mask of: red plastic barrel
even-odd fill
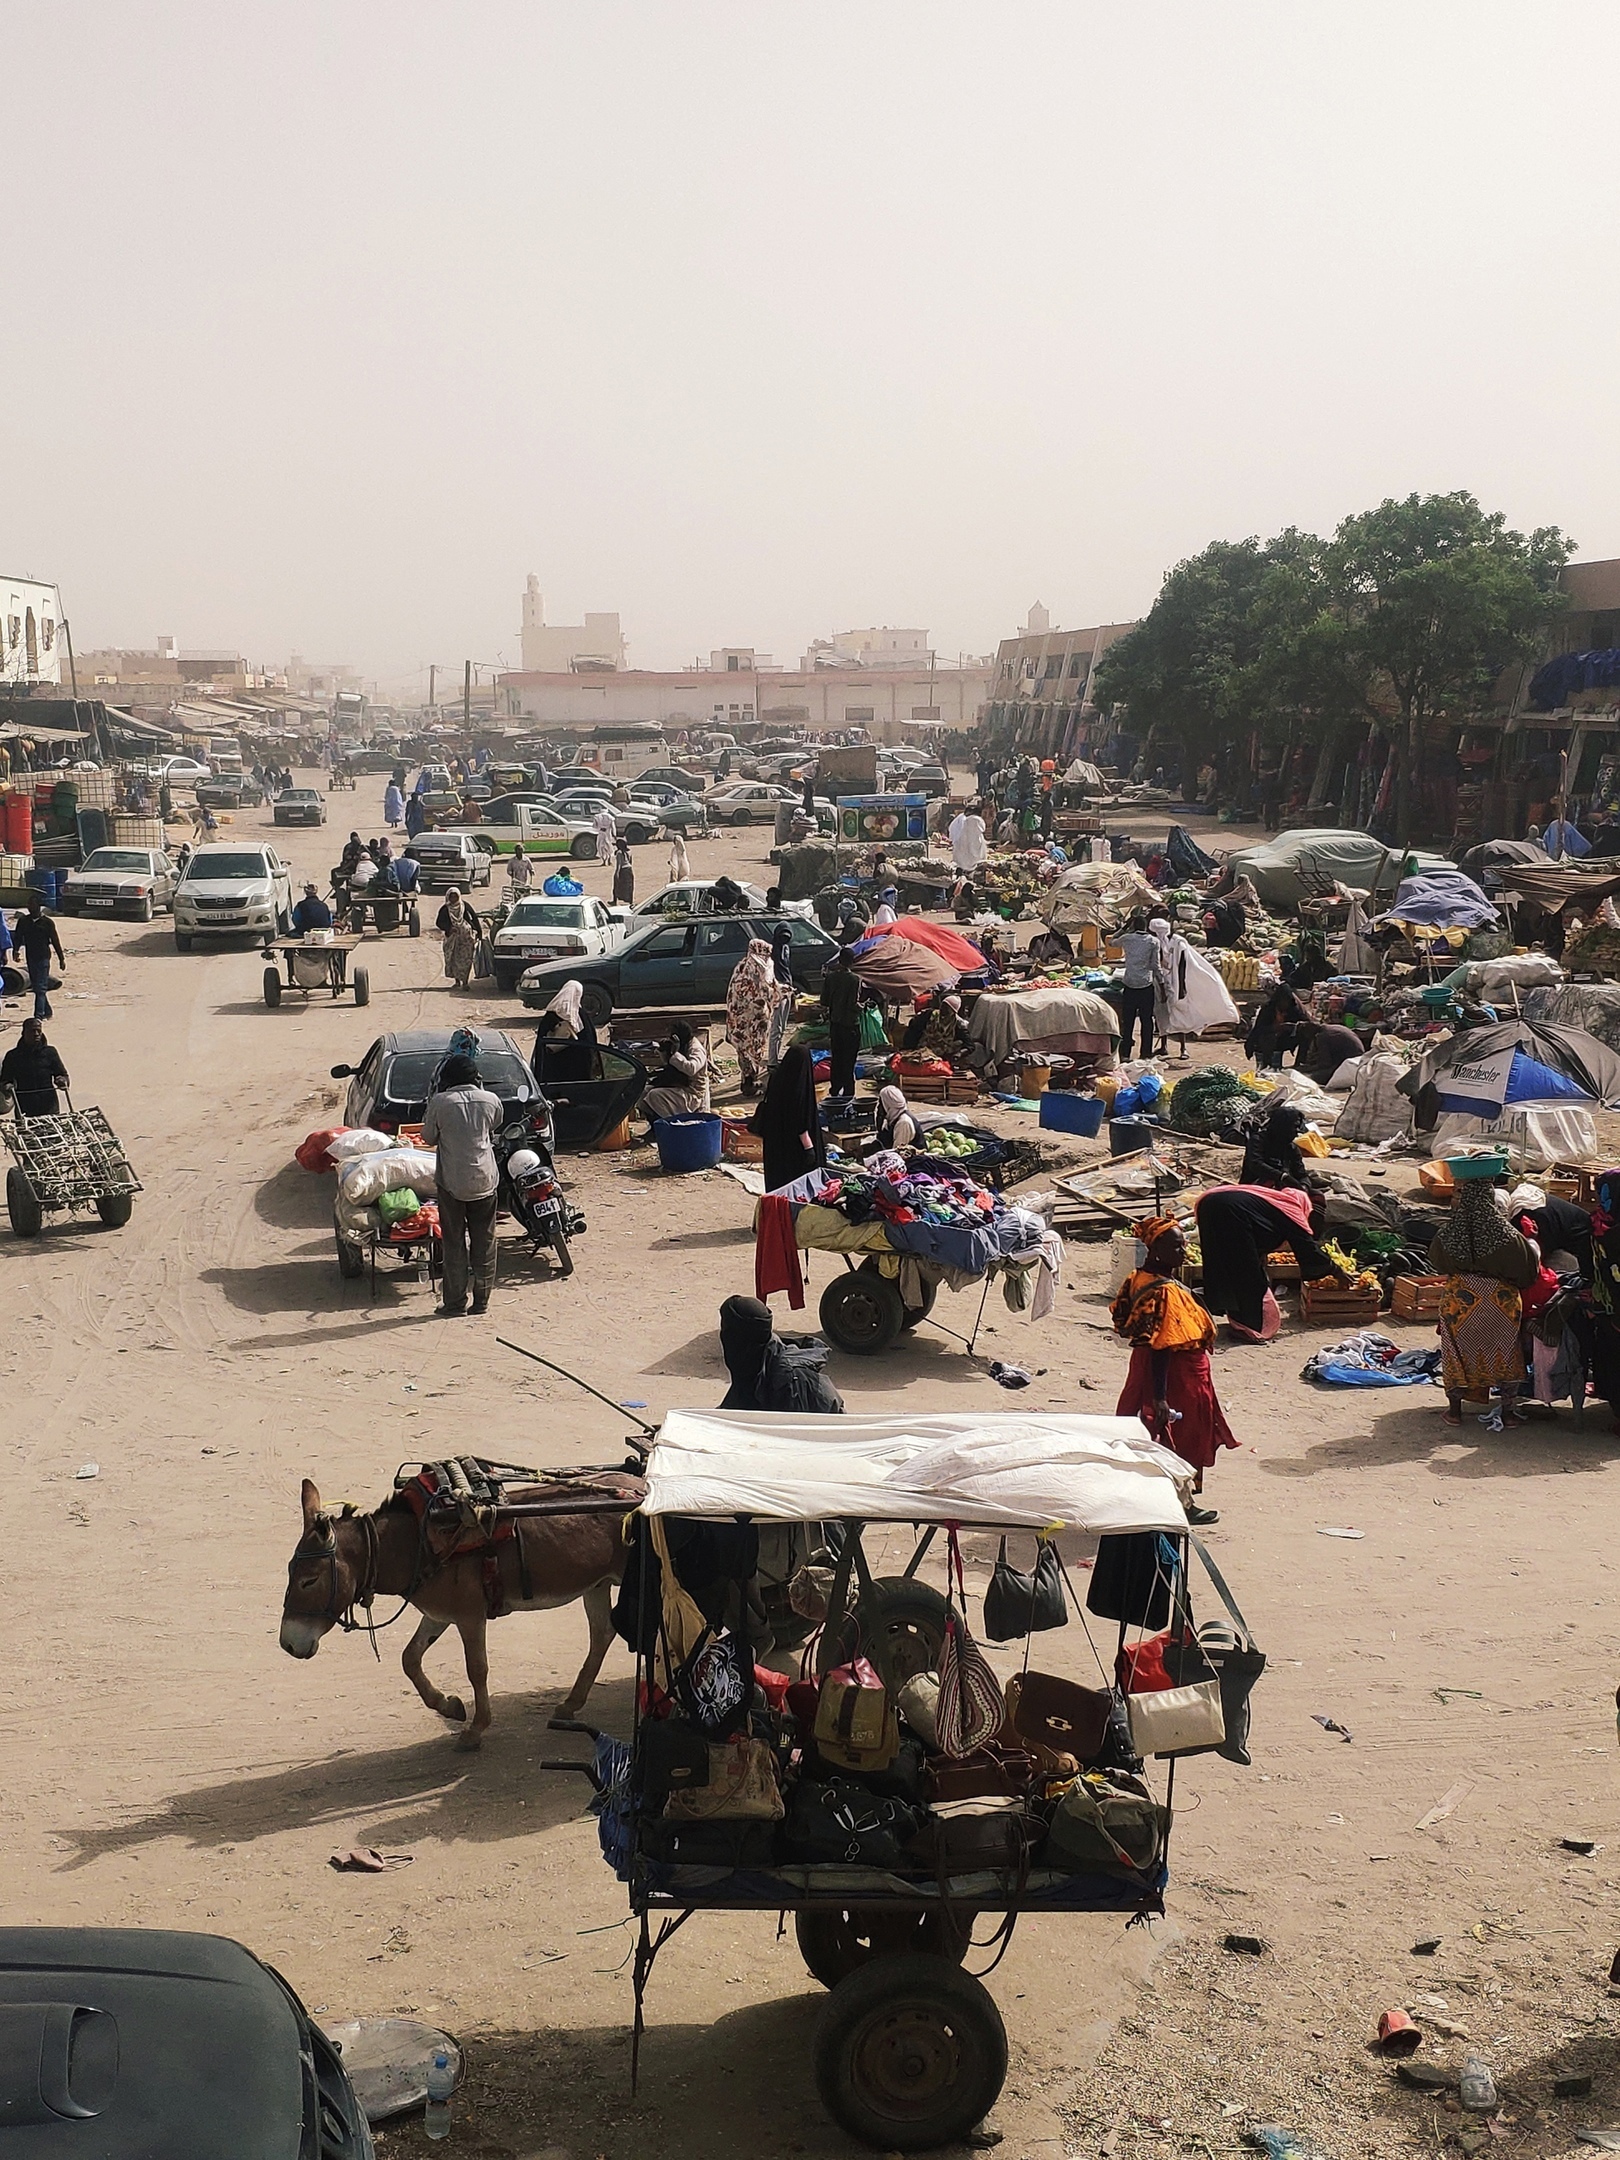
[[[4,816],[4,849],[9,854],[31,855],[33,839],[33,805],[29,795],[21,793],[9,793],[3,798]]]

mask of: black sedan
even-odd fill
[[[273,822],[277,825],[323,825],[327,816],[325,799],[314,789],[295,788],[285,790],[275,798],[273,809]]]
[[[262,804],[266,798],[263,787],[249,776],[240,774],[220,774],[196,782],[195,795],[199,805],[215,809],[237,810]]]
[[[349,1080],[344,1123],[393,1133],[403,1124],[421,1123],[433,1078],[453,1048],[452,1030],[415,1029],[386,1034],[374,1041],[358,1066],[332,1066],[332,1078]],[[628,1116],[646,1088],[648,1074],[638,1060],[617,1048],[602,1044],[593,1054],[590,1074],[577,1077],[545,1075],[544,1093],[551,1106],[557,1147],[583,1151]],[[482,1030],[478,1058],[481,1082],[517,1116],[542,1093],[533,1068],[515,1039],[504,1031]]]

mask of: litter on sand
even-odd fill
[[[75,1474],[77,1480],[91,1480],[99,1477],[99,1464],[93,1460],[82,1465]]]
[[[1266,1940],[1257,1936],[1233,1933],[1228,1933],[1223,1939],[1222,1947],[1229,1953],[1256,1957],[1264,1955],[1268,1947]]]
[[[1459,1804],[1474,1788],[1474,1780],[1464,1780],[1454,1785],[1417,1821],[1415,1828],[1420,1830],[1430,1828],[1451,1815]]]
[[[337,1871],[380,1873],[392,1867],[410,1864],[415,1855],[407,1853],[384,1853],[376,1848],[360,1848],[356,1847],[332,1852],[328,1864]]]
[[[1577,2141],[1606,2150],[1620,2152],[1620,2126],[1598,2127],[1594,2126],[1577,2129],[1576,2134]]]
[[[1560,1848],[1583,1857],[1591,1857],[1602,1849],[1599,1843],[1592,1840],[1566,1837],[1559,1840]]]
[[[1334,1718],[1325,1714],[1315,1713],[1312,1718],[1324,1731],[1339,1735],[1347,1743],[1354,1739],[1351,1731]]]
[[[1359,1540],[1365,1538],[1366,1532],[1355,1528],[1330,1526],[1318,1526],[1317,1534],[1342,1539]]]
[[[989,1370],[991,1377],[1001,1386],[1008,1389],[1020,1389],[1031,1385],[1032,1375],[1025,1369],[1012,1363],[996,1360],[990,1363]]]

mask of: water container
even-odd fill
[[[722,1120],[717,1114],[693,1114],[658,1120],[652,1129],[663,1170],[674,1173],[689,1173],[714,1167],[720,1161],[722,1141]]]
[[[451,2133],[452,2101],[456,2080],[455,2071],[446,2052],[441,2050],[434,2055],[426,2077],[425,2135],[431,2139],[445,2139]]]
[[[1101,1096],[1059,1091],[1041,1095],[1039,1122],[1042,1127],[1070,1132],[1082,1137],[1095,1138],[1101,1129],[1105,1106]]]
[[[47,908],[54,909],[57,904],[58,892],[58,872],[54,869],[35,866],[24,873],[24,881],[27,886],[40,892]]]
[[[33,840],[33,807],[31,797],[23,792],[8,793],[3,799],[4,817],[4,846],[7,853],[31,856]]]

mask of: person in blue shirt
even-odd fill
[[[330,907],[319,895],[313,882],[305,884],[304,895],[293,909],[291,919],[294,932],[302,937],[315,929],[332,929],[333,915]]]
[[[1543,836],[1543,843],[1550,855],[1581,858],[1590,852],[1590,844],[1575,824],[1566,818],[1555,820],[1548,825]]]

